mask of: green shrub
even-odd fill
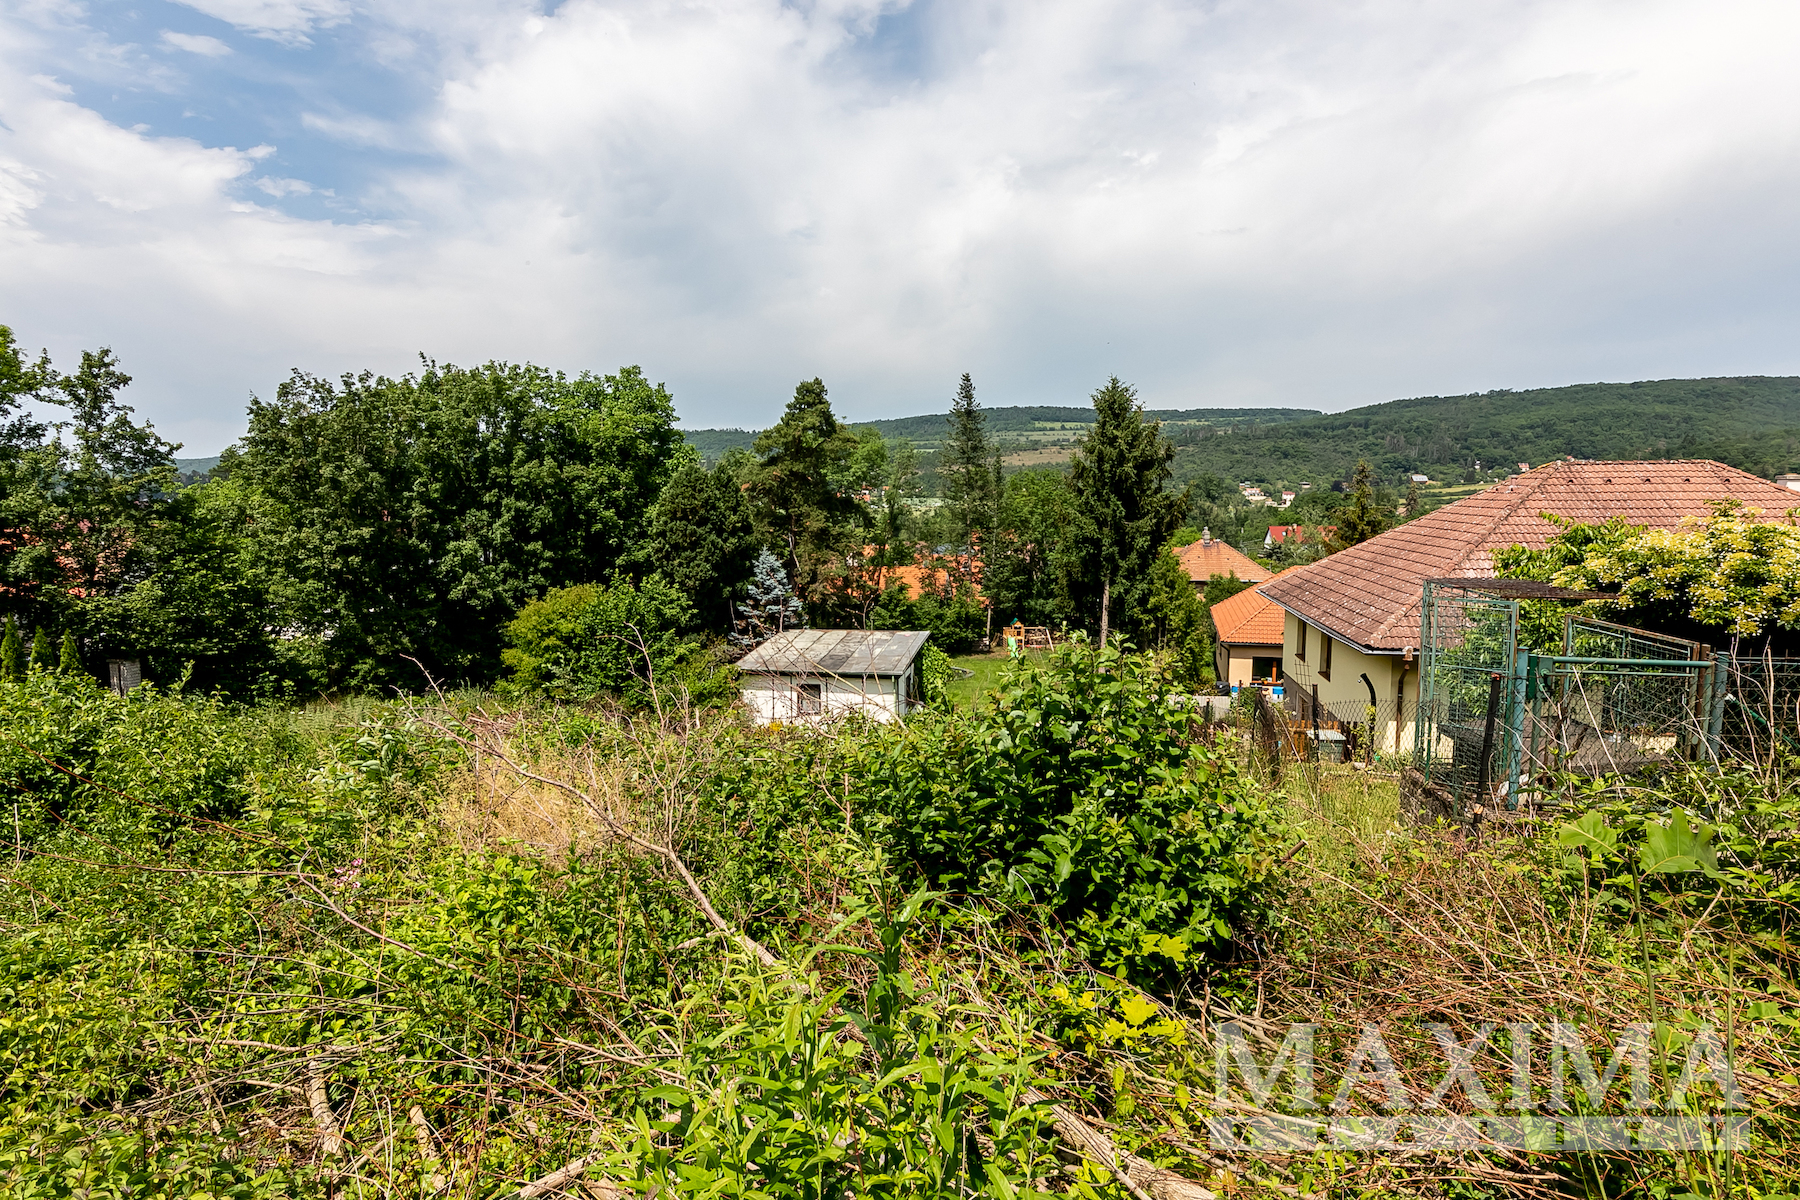
[[[696,703],[720,703],[735,695],[734,674],[689,632],[695,625],[695,611],[685,596],[654,574],[637,585],[624,580],[609,587],[588,583],[550,591],[543,599],[528,603],[505,629],[511,646],[502,653],[513,690],[565,699],[585,699],[610,694],[641,702],[659,687],[683,688]]]
[[[798,736],[772,741],[766,753],[750,753],[717,783],[727,813],[750,831],[735,868],[752,873],[786,853],[777,831],[816,818],[820,779],[842,796],[860,830],[937,886],[1047,907],[1071,929],[1091,958],[1110,967],[1146,972],[1179,970],[1189,955],[1219,948],[1255,916],[1286,835],[1266,795],[1227,754],[1189,738],[1189,719],[1168,701],[1176,689],[1151,659],[1077,642],[1058,652],[1046,668],[1023,661],[1009,666],[992,706],[972,714],[927,715],[905,726],[849,727],[832,737]]]

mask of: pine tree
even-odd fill
[[[61,643],[57,670],[63,674],[76,674],[82,670],[78,646],[73,631],[64,633]]]
[[[6,620],[4,634],[0,639],[0,679],[20,679],[24,673],[24,648],[15,619],[10,616]]]
[[[998,496],[994,483],[999,467],[997,452],[986,429],[985,415],[977,401],[971,375],[963,374],[948,420],[949,430],[939,468],[945,500],[965,549],[972,549],[993,526]]]
[[[1365,460],[1358,462],[1351,484],[1351,502],[1338,511],[1336,518],[1336,530],[1331,539],[1330,549],[1335,551],[1359,544],[1385,532],[1389,524],[1381,509],[1370,464]]]
[[[788,578],[803,601],[820,601],[864,510],[857,499],[841,491],[834,482],[856,448],[857,440],[839,421],[830,406],[825,385],[817,378],[799,384],[780,421],[757,437],[754,447],[759,460],[752,472],[750,492],[758,525],[765,541],[784,550]]]
[[[29,669],[36,671],[47,671],[53,668],[51,645],[41,624],[35,631],[31,646],[29,660]]]
[[[1076,519],[1074,531],[1076,573],[1069,590],[1078,607],[1097,614],[1101,645],[1109,637],[1115,606],[1127,618],[1125,625],[1136,626],[1155,559],[1191,507],[1191,493],[1166,491],[1175,449],[1156,422],[1146,422],[1134,390],[1114,377],[1093,395],[1097,421],[1077,445],[1068,479],[1075,498]]]

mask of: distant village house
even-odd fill
[[[1270,572],[1242,553],[1210,535],[1210,529],[1205,529],[1200,540],[1174,551],[1197,592],[1203,591],[1210,580],[1216,577],[1234,577],[1243,582],[1260,583],[1272,577]]]

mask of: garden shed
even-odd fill
[[[918,659],[929,638],[926,631],[793,630],[778,634],[757,646],[736,665],[743,676],[741,691],[744,701],[762,723],[812,722],[859,712],[882,722],[901,718],[923,701]]]

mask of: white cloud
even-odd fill
[[[0,137],[0,247],[23,270],[0,286],[0,303],[147,355],[141,386],[181,398],[212,387],[208,421],[229,421],[250,386],[267,392],[285,367],[405,369],[416,350],[465,361],[500,356],[575,368],[641,361],[698,423],[767,421],[796,379],[822,373],[844,409],[862,415],[942,406],[961,370],[973,370],[986,403],[1073,403],[1116,370],[1159,406],[1275,403],[1338,406],[1424,392],[1675,374],[1800,372],[1790,330],[1799,313],[1800,223],[1789,200],[1800,180],[1800,9],[1759,0],[1557,0],[1472,5],[1229,0],[1202,8],[1172,0],[970,0],[909,11],[894,3],[781,4],[775,0],[569,0],[549,15],[526,6],[396,0],[352,14],[348,4],[207,1],[194,6],[260,35],[290,39],[353,18],[360,45],[429,102],[424,109],[292,113],[307,135],[388,157],[357,196],[308,165],[305,182],[252,168],[259,154],[137,135],[37,90]],[[329,188],[385,221],[352,225],[295,219],[265,205]],[[322,78],[310,94],[357,95]]]
[[[289,44],[303,45],[310,42],[306,35],[316,28],[338,25],[350,18],[351,7],[347,0],[176,0],[186,6],[228,23],[245,32]]]
[[[309,183],[296,179],[263,176],[255,179],[255,186],[267,194],[278,198],[313,194],[315,190]]]
[[[164,30],[160,36],[164,43],[177,49],[207,57],[222,57],[234,53],[229,45],[217,38],[206,35],[196,35]]]

